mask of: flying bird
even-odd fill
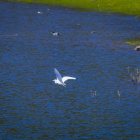
[[[61,75],[56,68],[54,68],[54,71],[56,75],[56,79],[52,80],[57,84],[62,85],[65,87],[66,87],[66,84],[64,82],[70,79],[75,79],[73,80],[77,79],[75,77],[65,76],[64,75],[63,79]]]

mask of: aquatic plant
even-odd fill
[[[99,96],[97,94],[96,91],[92,92],[94,91],[90,90],[91,96],[96,98],[97,97]]]
[[[135,84],[140,84],[140,73],[138,69],[137,68],[137,72],[134,74],[131,73],[130,76],[132,80],[134,83]]]
[[[140,38],[136,38],[132,39],[125,42],[131,45],[140,45]]]
[[[118,97],[120,98],[121,94],[119,90],[117,92]]]

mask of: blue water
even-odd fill
[[[130,73],[135,73],[137,68],[140,69],[140,53],[134,50],[135,46],[129,45],[124,42],[128,39],[132,39],[140,36],[140,18],[121,14],[85,12],[79,12],[72,9],[61,7],[52,7],[47,5],[31,4],[23,4],[4,2],[0,2],[0,138],[3,140],[17,140],[21,139],[34,140],[39,140],[54,139],[61,140],[86,139],[90,140],[97,139],[111,139],[115,140],[122,139],[140,139],[140,86],[133,83],[130,77]],[[52,80],[56,78],[54,72],[54,68],[58,69],[62,76],[72,76],[78,78],[75,80],[70,80],[66,82],[66,88],[62,86],[54,84]],[[60,36],[52,36],[51,31],[59,32]],[[97,94],[92,97],[91,90]],[[118,97],[118,90],[121,95]],[[94,30],[94,34],[90,33]],[[40,15],[38,12],[42,12]]]

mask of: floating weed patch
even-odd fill
[[[140,38],[137,38],[130,40],[127,41],[125,42],[131,45],[140,45]]]
[[[10,1],[24,2],[33,3],[45,3],[51,5],[64,6],[68,7],[75,8],[81,11],[90,11],[103,12],[107,12],[122,13],[131,15],[140,16],[140,4],[139,0],[107,0],[19,0],[7,0]]]

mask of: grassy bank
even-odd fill
[[[8,0],[11,1],[25,2],[34,3],[44,3],[52,5],[63,6],[75,8],[78,10],[87,11],[105,12],[107,12],[122,13],[126,14],[140,16],[140,0]]]

